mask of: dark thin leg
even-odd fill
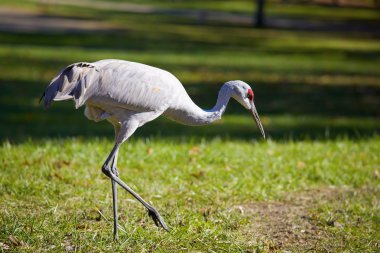
[[[112,189],[113,208],[114,227],[114,231],[113,232],[115,241],[116,240],[118,239],[118,224],[117,205],[117,190],[116,186],[117,186],[115,181],[111,179]],[[117,158],[118,152],[116,152],[112,163],[112,171],[118,178],[117,163]]]
[[[116,157],[117,159],[117,155],[120,145],[120,143],[116,143],[110,154],[106,160],[102,168],[102,172],[109,177],[123,188],[126,190],[142,204],[148,209],[149,216],[153,219],[156,225],[159,226],[163,227],[165,230],[169,231],[169,229],[160,215],[157,210],[143,199],[127,185],[115,175],[115,173],[109,168],[109,164],[111,160],[112,160]]]

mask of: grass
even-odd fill
[[[296,1],[285,2],[273,1],[266,1],[266,10],[269,16],[277,16],[297,18],[316,18],[334,20],[362,20],[371,21],[380,20],[376,8],[360,8],[343,5],[339,8],[332,6],[327,6],[319,5],[309,0],[309,4],[301,3],[301,4]],[[191,10],[200,10],[230,12],[248,15],[252,15],[256,7],[256,1],[246,0],[235,0],[231,1],[225,0],[192,0],[194,1],[178,0],[175,1],[171,0],[162,1],[148,0],[134,0],[130,1],[120,0],[114,0],[111,2],[122,2],[144,4],[155,7],[165,9],[169,8]],[[364,4],[366,3],[370,6],[374,6],[373,1],[360,1]]]
[[[55,19],[97,20],[108,25],[111,29],[92,32],[85,30],[56,29],[49,31],[0,31],[0,181],[0,249],[5,252],[77,251],[82,252],[124,251],[141,252],[270,252],[274,251],[361,252],[378,252],[380,239],[379,194],[379,166],[380,48],[377,29],[372,28],[378,19],[371,9],[334,8],[318,7],[312,16],[310,6],[287,5],[281,10],[274,4],[268,8],[269,13],[285,18],[306,19],[326,23],[320,30],[299,30],[270,28],[257,30],[245,25],[233,25],[227,22],[212,22],[202,25],[190,18],[155,14],[145,15],[80,7],[39,5],[28,1],[5,1],[0,5],[30,11],[51,22]],[[205,108],[213,107],[220,84],[228,80],[241,79],[253,85],[258,110],[269,140],[261,140],[252,120],[238,103],[231,101],[222,121],[206,127],[186,127],[161,118],[144,126],[121,148],[119,164],[122,179],[158,209],[173,231],[167,233],[156,228],[142,207],[120,189],[120,223],[126,233],[120,232],[120,242],[112,242],[110,181],[101,173],[100,168],[112,146],[113,130],[107,122],[93,123],[84,118],[82,109],[74,110],[71,102],[56,103],[46,112],[38,103],[40,95],[53,76],[65,65],[80,61],[93,61],[104,58],[118,58],[142,62],[167,69],[178,77],[196,103]],[[368,24],[368,29],[347,31],[329,30],[327,21],[342,22],[346,28],[357,23]],[[143,1],[163,7],[198,8],[201,2],[161,2]],[[230,6],[234,12],[248,13],[246,1],[236,1]],[[205,1],[206,8],[226,11],[226,3]]]
[[[23,244],[18,248],[30,252],[53,249],[57,251],[72,249],[80,251],[130,250],[141,251],[155,249],[159,252],[166,251],[253,251],[277,246],[270,238],[255,244],[256,225],[269,226],[266,232],[282,227],[291,230],[298,220],[287,220],[291,224],[287,227],[261,220],[252,220],[258,212],[250,213],[250,206],[256,207],[263,203],[282,202],[291,195],[297,196],[297,192],[310,197],[304,189],[324,189],[331,185],[343,192],[331,191],[337,196],[327,195],[333,202],[323,197],[314,200],[313,209],[304,211],[303,215],[310,216],[317,232],[322,231],[328,235],[315,245],[315,251],[335,245],[337,251],[347,249],[375,251],[379,228],[379,171],[374,164],[379,164],[380,139],[376,138],[357,142],[346,140],[319,142],[304,141],[292,142],[264,142],[185,139],[181,141],[175,141],[152,138],[144,140],[133,140],[122,147],[119,163],[120,176],[161,211],[172,231],[167,233],[156,228],[141,206],[120,190],[120,222],[126,233],[120,232],[120,243],[112,243],[111,228],[111,209],[110,182],[100,172],[99,166],[112,146],[112,142],[104,139],[59,139],[35,141],[31,140],[17,146],[6,142],[1,147],[2,157],[8,157],[3,163],[1,182],[1,241],[7,242],[9,235],[15,236]],[[298,249],[312,246],[307,243],[303,246],[298,242]],[[284,247],[294,247],[285,243]],[[340,226],[334,227],[332,221]]]

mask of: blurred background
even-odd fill
[[[239,79],[251,84],[255,93],[255,101],[267,135],[273,139],[306,139],[369,138],[380,131],[380,2],[376,0],[199,0],[192,1],[180,0],[110,0],[1,0],[0,7],[0,140],[21,141],[30,138],[85,136],[113,137],[113,127],[106,122],[95,124],[84,117],[82,108],[75,110],[72,101],[56,103],[46,112],[38,102],[40,96],[53,77],[66,65],[76,62],[114,58],[140,62],[162,68],[171,72],[181,81],[192,98],[201,108],[209,109],[215,104],[219,88],[225,81]],[[148,136],[176,137],[189,135],[210,138],[217,136],[224,138],[258,138],[259,134],[249,114],[236,101],[231,101],[224,117],[220,122],[206,127],[188,127],[160,118],[140,128],[134,138],[144,138]]]

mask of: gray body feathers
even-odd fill
[[[49,84],[41,98],[46,109],[55,101],[74,99],[76,108],[86,104],[85,114],[87,118],[96,121],[106,119],[115,124],[132,120],[137,121],[140,126],[162,114],[166,117],[186,125],[202,125],[210,123],[220,118],[231,94],[219,94],[217,106],[211,110],[205,111],[198,107],[191,99],[178,79],[170,73],[161,69],[138,63],[111,59],[89,63],[83,62],[70,65],[61,71]]]

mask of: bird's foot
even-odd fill
[[[153,220],[157,227],[161,227],[160,226],[168,232],[171,230],[169,229],[164,221],[158,212],[154,209],[149,209],[148,212],[149,215]]]
[[[118,233],[117,232],[115,233],[114,231],[114,241],[117,242],[119,241]]]

